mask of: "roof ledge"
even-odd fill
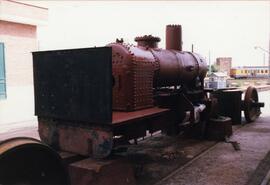
[[[37,26],[41,25],[45,25],[47,24],[48,14],[48,9],[40,7],[30,5],[10,0],[0,0],[0,20],[18,23],[25,24],[33,25]]]

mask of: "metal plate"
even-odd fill
[[[217,98],[218,102],[218,112],[221,116],[230,117],[232,120],[232,124],[241,124],[241,101],[242,91],[240,90],[220,90],[222,91],[213,92],[212,95]]]
[[[35,114],[42,117],[55,118],[69,120],[80,121],[90,123],[111,123],[112,119],[112,64],[111,60],[112,52],[110,47],[102,47],[98,48],[90,48],[48,51],[33,52],[34,81],[35,99]]]

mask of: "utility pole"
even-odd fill
[[[211,73],[211,58],[210,60],[211,56],[210,49],[208,55],[209,69],[209,76]]]
[[[267,51],[268,55],[268,84],[270,84],[270,24],[268,21],[269,36],[268,34],[269,38],[269,40],[268,53]],[[269,7],[270,9],[270,6]]]
[[[269,80],[268,78],[268,84],[270,84],[270,33],[269,36],[269,42],[268,55],[268,76]]]
[[[270,38],[269,40],[269,50],[263,48],[259,46],[256,46],[253,48],[258,49],[259,49],[268,54],[268,84],[270,84]]]
[[[263,53],[263,66],[265,66],[265,53]]]

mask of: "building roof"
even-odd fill
[[[216,60],[218,61],[223,60],[221,61],[227,60],[231,61],[232,59],[232,57],[217,57]]]
[[[215,72],[211,74],[210,77],[227,77],[227,73],[221,72]]]
[[[0,20],[5,21],[18,23],[32,25],[36,25],[34,26],[41,25],[46,25],[48,17],[48,9],[46,8],[41,7],[24,3],[11,0],[0,0]]]

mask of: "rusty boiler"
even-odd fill
[[[159,48],[158,45],[160,38],[147,35],[140,37],[136,37],[137,46],[121,43],[123,42],[118,42],[107,45],[112,47],[112,68],[114,80],[113,95],[113,110],[132,111],[154,106],[154,100],[155,90],[165,87],[184,87],[192,89],[203,90],[203,83],[207,70],[207,65],[203,58],[198,54],[190,52],[182,51],[182,40],[181,25],[168,25],[166,28],[166,49]]]

